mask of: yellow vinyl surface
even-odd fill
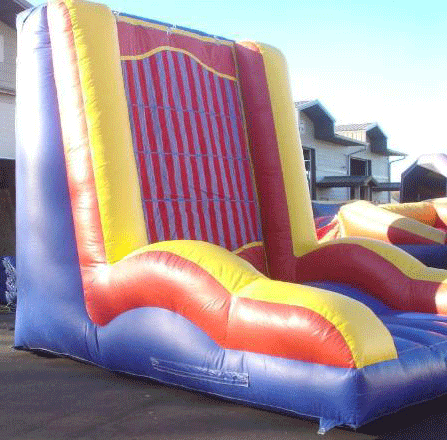
[[[93,3],[65,0],[70,15],[75,43],[92,157],[92,161],[107,261],[111,263],[118,261],[126,255],[148,243],[137,172],[133,150],[129,119],[122,75],[115,18],[111,11],[105,6]]]
[[[293,102],[289,82],[286,60],[280,51],[268,45],[255,43],[263,58],[271,103],[285,187],[291,230],[292,242],[294,255],[299,256],[304,254],[316,247],[317,240],[312,211],[301,144],[297,129],[296,112]]]
[[[350,349],[357,368],[386,360],[396,359],[397,355],[393,340],[389,332],[378,317],[367,307],[360,302],[340,294],[313,287],[271,280],[259,272],[249,263],[227,250],[213,244],[205,242],[184,240],[175,240],[156,243],[146,246],[131,254],[128,258],[147,252],[159,251],[172,253],[198,265],[223,285],[231,295],[267,302],[299,306],[312,310],[327,319],[341,333]]]

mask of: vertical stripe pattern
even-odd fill
[[[178,239],[197,239],[217,244],[233,251],[249,243],[262,240],[258,206],[244,129],[240,98],[236,81],[221,76],[205,68],[193,58],[182,52],[165,50],[141,59],[121,60],[128,103],[135,155],[139,171],[141,190],[150,242]]]

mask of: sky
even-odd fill
[[[275,46],[283,52],[287,59],[292,90],[294,100],[309,100],[318,99],[335,119],[337,124],[376,122],[388,138],[388,148],[408,154],[408,158],[392,165],[392,180],[400,180],[400,174],[421,154],[447,152],[447,141],[445,137],[447,92],[447,2],[440,0],[413,1],[405,0],[272,0],[268,2],[249,0],[197,0],[193,1],[173,0],[154,1],[140,0],[103,0],[111,9],[199,30],[239,41],[244,40],[260,41]]]

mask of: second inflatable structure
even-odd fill
[[[316,217],[315,222],[319,241],[324,242],[345,237],[361,237],[379,240],[398,246],[431,267],[447,269],[447,198],[439,198],[418,202],[377,205],[367,201],[354,201],[344,204],[322,205],[314,201],[314,211],[318,212],[322,208],[327,210],[333,208],[332,216]]]

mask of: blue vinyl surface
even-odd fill
[[[447,245],[395,245],[416,258],[424,264],[430,267],[445,269],[447,269]]]
[[[102,328],[93,324],[86,313],[66,177],[56,92],[54,82],[45,6],[21,14],[18,20],[19,46],[17,108],[17,248],[18,302],[15,339],[15,347],[29,350],[42,349],[91,362],[107,369],[138,375],[262,407],[319,419],[323,429],[339,425],[358,426],[408,405],[436,397],[447,391],[447,322],[445,318],[413,313],[397,313],[378,301],[349,286],[319,282],[318,286],[343,293],[366,304],[381,318],[392,334],[399,353],[399,359],[376,364],[360,369],[347,369],[234,350],[224,350],[188,320],[172,312],[157,308],[139,308],[123,313]]]

